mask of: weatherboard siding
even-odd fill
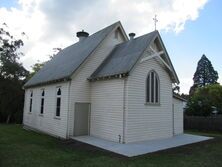
[[[117,142],[119,142],[119,134],[121,137],[121,141],[122,143],[123,135],[123,89],[124,83],[123,79],[111,79],[113,80],[97,81],[92,83],[91,100],[91,118],[90,131],[90,135]]]
[[[66,83],[61,83],[40,87],[30,88],[25,90],[25,102],[24,109],[23,124],[29,128],[32,129],[44,132],[51,135],[63,138],[66,138],[67,128],[67,123],[68,101],[68,87],[69,83],[68,82]],[[61,87],[62,92],[61,99],[61,103],[60,118],[55,119],[56,105],[56,95],[57,87]],[[45,90],[44,111],[43,115],[40,115],[41,96],[42,90],[43,89]],[[33,100],[32,111],[31,113],[29,112],[30,100],[30,91],[33,91]]]
[[[153,58],[149,60],[141,63],[139,61],[130,74],[127,81],[127,95],[126,100],[127,98],[126,107],[127,111],[126,118],[127,119],[126,126],[126,142],[132,142],[148,140],[162,138],[170,137],[173,133],[172,128],[172,86],[170,78],[168,74],[160,64],[156,62],[157,61]],[[160,105],[150,105],[146,104],[146,82],[147,76],[150,70],[155,70],[159,77],[160,83]]]
[[[120,38],[116,39],[115,37],[114,30],[102,43],[86,61],[81,66],[73,75],[72,78],[70,90],[70,101],[69,122],[69,136],[73,136],[74,122],[74,113],[75,103],[78,102],[87,103],[91,103],[91,83],[87,80],[91,75],[98,67],[108,55],[112,50],[116,44],[122,42],[122,38]]]
[[[175,135],[182,134],[183,132],[183,102],[181,100],[174,98],[173,98],[174,114],[174,133]]]

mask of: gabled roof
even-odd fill
[[[180,82],[176,72],[170,58],[166,49],[163,42],[161,37],[159,33],[158,34],[158,39],[160,40],[160,44],[161,44],[165,53],[166,58],[168,61],[170,68],[171,66],[171,71],[169,71],[171,76],[171,78],[175,84],[176,83],[179,84]]]
[[[171,68],[170,74],[171,78],[174,83],[179,83],[179,81],[176,73],[171,62],[167,52],[160,36],[158,31],[154,31],[144,35],[120,44],[116,46],[112,52],[110,54],[104,61],[97,69],[88,79],[92,81],[101,78],[107,78],[115,77],[120,75],[125,76],[127,76],[131,70],[140,58],[151,43],[152,42],[157,38],[159,39],[165,54],[166,58],[168,61],[169,65]]]
[[[104,61],[91,76],[89,79],[92,80],[97,78],[101,78],[109,76],[111,77],[117,75],[121,74],[125,74],[127,75],[133,67],[137,61],[142,55],[145,50],[149,45],[158,32],[157,31],[153,31],[153,32],[147,34],[117,45],[113,51],[110,54]]]
[[[38,71],[24,86],[25,88],[54,82],[59,81],[69,80],[71,76],[78,68],[91,54],[99,45],[106,37],[109,33],[119,25],[121,26],[120,22],[117,22],[97,32],[83,40],[72,45],[66,48],[61,51],[50,61],[45,64],[43,68]]]

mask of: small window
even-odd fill
[[[46,91],[42,90],[41,99],[41,103],[40,114],[43,114],[44,112],[44,100],[45,92]]]
[[[30,114],[32,111],[32,102],[33,92],[32,90],[30,94],[30,99],[29,110]]]
[[[155,71],[151,71],[151,73],[150,71],[147,77],[146,90],[147,90],[146,95],[146,102],[152,104],[158,104],[159,102],[159,79],[157,73]]]
[[[56,117],[60,117],[61,103],[61,95],[62,91],[61,93],[61,88],[58,88],[57,91],[56,105]]]

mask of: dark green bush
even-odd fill
[[[222,86],[218,84],[212,84],[214,85],[209,85],[202,88],[198,88],[194,93],[189,99],[187,103],[187,106],[185,112],[186,115],[199,116],[207,116],[211,115],[213,109],[212,108],[212,107],[216,107],[217,111],[219,111],[219,113],[222,113]]]

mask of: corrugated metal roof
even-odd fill
[[[47,83],[55,81],[60,81],[64,79],[68,79],[77,69],[84,61],[97,47],[110,32],[116,27],[119,22],[117,22],[105,28],[90,36],[85,39],[70,46],[66,48],[61,51],[50,61],[45,64],[43,68],[32,77],[24,86],[25,87],[29,87],[33,86]]]
[[[159,31],[154,31],[152,32],[147,34],[136,38],[132,40],[122,43],[116,46],[115,48],[110,54],[104,61],[91,76],[89,79],[93,79],[103,77],[111,76],[119,74],[127,74],[133,67],[137,61],[151,42],[158,32]]]

